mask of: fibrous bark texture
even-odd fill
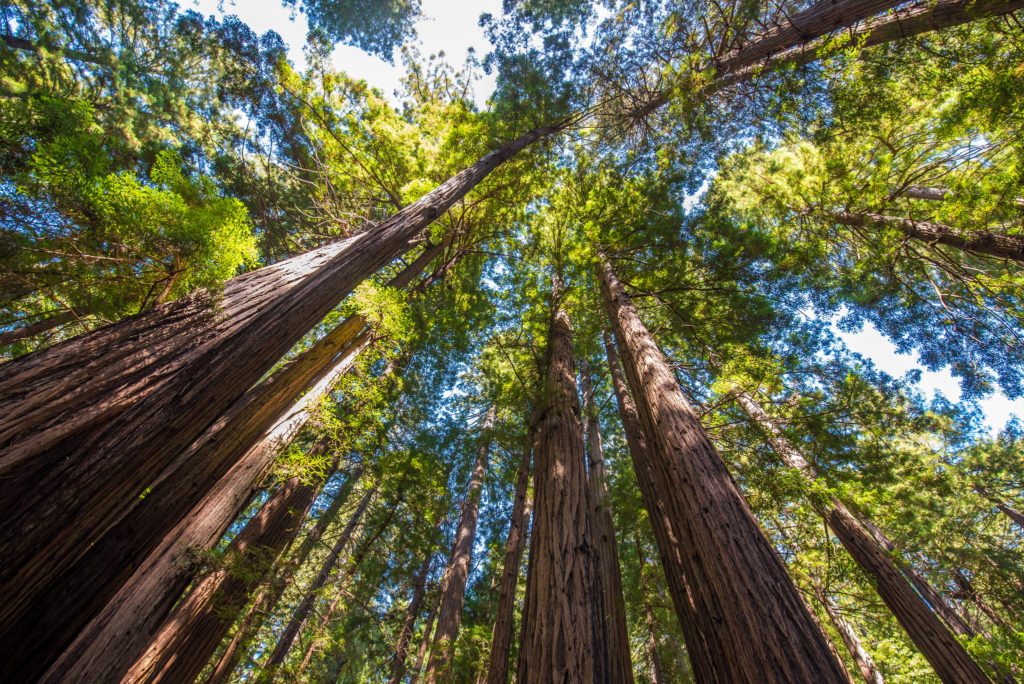
[[[478,447],[466,497],[457,526],[447,570],[447,585],[443,594],[437,619],[436,632],[425,676],[429,684],[448,679],[448,673],[461,621],[461,617],[479,514],[479,503],[486,474],[489,464],[490,432],[495,419],[496,411],[493,405],[488,411],[482,425],[484,436]]]
[[[596,565],[591,503],[584,459],[585,448],[575,374],[569,317],[558,303],[561,288],[556,285],[553,298],[542,408],[538,415],[534,457],[534,514],[517,681],[523,684],[558,682],[607,682],[607,640],[600,616],[604,614]]]
[[[700,681],[825,682],[845,682],[848,678],[806,608],[780,559],[765,537],[738,488],[687,401],[672,371],[606,260],[597,267],[602,291],[649,448],[654,490],[681,541],[688,596],[672,597],[677,606],[692,600],[693,613],[682,621],[695,671]],[[702,627],[692,631],[690,618]]]
[[[909,637],[931,664],[942,681],[951,684],[955,682],[985,684],[989,679],[911,586],[897,568],[891,557],[882,549],[869,532],[841,501],[831,495],[823,500],[811,492],[811,504],[823,518],[860,568],[872,578],[880,596],[906,631]],[[748,392],[738,391],[735,395],[737,401],[751,419],[765,432],[772,447],[788,467],[794,469],[812,486],[817,480],[817,475],[803,456],[789,441],[774,422]]]
[[[515,492],[500,584],[486,680],[487,684],[505,684],[508,680],[509,661],[513,634],[515,595],[533,500],[528,495],[531,458],[533,449],[534,433],[532,426],[528,430],[527,443],[517,471]]]

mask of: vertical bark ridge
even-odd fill
[[[741,493],[683,395],[675,376],[606,260],[598,265],[598,275],[606,304],[653,461],[654,485],[676,530],[682,537],[686,580],[695,608],[695,619],[705,627],[687,645],[699,676],[707,681],[822,682],[847,682],[847,676],[806,608],[781,561],[765,537]]]

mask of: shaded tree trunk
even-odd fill
[[[87,641],[81,640],[69,649],[105,653],[110,645],[94,634],[99,625],[86,623],[100,613],[138,567],[148,563],[147,554],[160,552],[162,538],[177,531],[175,526],[216,484],[232,467],[244,464],[245,473],[260,474],[270,465],[279,447],[291,441],[305,423],[310,411],[350,367],[361,352],[374,338],[361,315],[351,316],[242,397],[179,458],[175,474],[165,474],[133,511],[91,546],[87,553],[69,570],[50,583],[45,600],[37,601],[32,612],[19,623],[20,638],[33,644],[21,657],[20,675],[29,677],[53,661],[82,628],[93,634]],[[440,252],[443,245],[432,245],[388,283],[398,289],[408,286]],[[234,484],[239,491],[249,490],[255,481],[243,479]],[[182,586],[180,580],[168,586],[168,593],[180,594]],[[71,656],[64,654],[60,669],[72,668]],[[118,636],[118,652],[125,652],[125,642]],[[162,610],[163,602],[151,602],[153,611]],[[3,666],[16,671],[17,658]],[[141,638],[145,630],[140,624],[133,632]],[[202,540],[186,539],[188,543],[203,544]],[[108,666],[113,665],[106,657],[100,658]],[[221,510],[232,518],[229,508]],[[230,520],[221,519],[225,527]]]
[[[350,541],[354,532],[371,501],[378,491],[379,484],[366,492],[323,562],[318,573],[304,593],[302,599],[290,618],[275,647],[263,668],[263,674],[272,673],[276,667],[283,663],[295,640],[305,624],[318,596],[318,592],[324,587],[341,554]]]
[[[598,268],[599,281],[652,458],[653,485],[686,551],[682,558],[690,596],[672,596],[677,605],[693,600],[693,617],[703,628],[687,634],[687,646],[699,681],[845,682],[848,678],[802,601],[785,568],[761,530],[742,495],[688,403],[672,371],[606,260]]]
[[[477,448],[477,454],[469,483],[466,500],[461,512],[447,569],[447,582],[438,613],[435,638],[425,676],[428,683],[433,684],[440,679],[448,679],[451,660],[459,630],[479,513],[479,503],[489,463],[490,434],[497,410],[492,406],[488,411],[482,425],[483,437]]]
[[[534,438],[534,431],[532,425],[528,428],[527,443],[517,471],[516,487],[505,549],[504,563],[500,584],[486,679],[487,684],[507,684],[509,664],[513,632],[515,597],[521,563],[532,506],[532,499],[528,494],[530,467]]]
[[[977,493],[988,500],[1001,512],[1024,531],[1024,513],[1014,508],[985,488],[979,485],[973,486]]]
[[[444,581],[443,578],[436,592],[435,598],[425,624],[423,636],[414,666],[410,674],[410,684],[417,684],[422,667],[428,653],[432,641],[433,631],[433,627],[442,596],[444,592]]]
[[[293,538],[320,488],[303,482],[298,476],[286,481],[248,523],[228,547],[228,564],[201,579],[168,617],[147,650],[123,678],[122,682],[166,682],[175,684],[194,681],[226,634],[237,616],[247,603],[250,592],[262,579]],[[260,572],[260,564],[267,569]]]
[[[557,278],[553,290],[545,379],[538,418],[534,455],[534,518],[530,549],[530,563],[520,649],[517,681],[523,684],[575,681],[582,682],[608,682],[607,639],[601,617],[604,611],[596,565],[592,510],[584,458],[585,446],[578,399],[569,318],[560,303],[561,283]]]
[[[1,645],[7,653],[18,651],[18,633],[10,629],[56,575],[70,566],[101,535],[123,518],[183,450],[253,385],[355,286],[422,240],[424,229],[505,160],[559,128],[550,127],[530,132],[498,148],[371,231],[237,277],[227,282],[221,294],[201,292],[0,366],[0,514],[7,523],[0,532],[0,553],[6,561],[0,569],[0,623],[5,629]]]
[[[892,559],[879,545],[868,530],[850,512],[842,502],[830,495],[823,497],[811,491],[810,502],[860,567],[872,580],[880,596],[903,627],[912,641],[932,665],[940,679],[950,684],[972,682],[982,684],[989,681],[987,677],[899,571]],[[739,390],[734,396],[747,415],[765,432],[772,447],[786,465],[796,471],[812,486],[817,482],[817,474],[750,394]]]
[[[392,659],[390,684],[400,684],[406,670],[406,659],[410,642],[425,592],[427,579],[434,559],[433,553],[427,555],[422,566],[413,581],[413,594],[403,623]]]
[[[598,411],[592,388],[589,365],[582,357],[579,362],[582,398],[585,416],[586,450],[589,466],[589,483],[594,509],[594,523],[597,555],[605,611],[602,620],[606,623],[609,660],[609,675],[612,682],[633,683],[633,670],[623,594],[621,574],[613,514],[611,509],[603,450],[598,419]]]
[[[0,333],[0,347],[8,345],[45,333],[89,314],[92,310],[87,307],[80,307],[55,314],[35,323],[19,327],[6,332]]]
[[[842,639],[867,684],[884,684],[884,680],[873,659],[864,647],[853,626],[848,623],[841,613],[838,606],[833,599],[824,592],[821,587],[815,585],[815,591],[830,620]]]
[[[229,679],[240,660],[251,639],[255,637],[267,616],[272,612],[286,589],[291,584],[295,571],[303,565],[311,552],[321,541],[326,530],[333,524],[353,489],[362,476],[362,468],[360,465],[347,479],[344,485],[310,531],[297,551],[284,565],[281,570],[259,594],[242,622],[237,629],[234,637],[221,656],[205,684],[221,684]]]
[[[963,235],[956,229],[951,226],[939,223],[868,212],[830,211],[823,215],[842,225],[861,228],[879,228],[895,230],[910,238],[931,244],[939,244],[975,254],[1010,260],[1019,263],[1024,263],[1024,236],[977,230],[971,231],[969,235]]]

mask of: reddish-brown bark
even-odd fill
[[[413,667],[410,672],[409,684],[417,684],[422,667],[428,653],[432,641],[433,631],[433,627],[444,588],[444,582],[442,578],[442,582],[435,593],[435,597],[426,621],[424,628],[424,632],[417,655],[417,659]]]
[[[507,684],[513,631],[515,595],[533,500],[528,495],[528,488],[534,435],[532,426],[528,431],[527,443],[517,471],[515,492],[500,583],[486,679],[487,684]]]
[[[830,620],[846,646],[859,670],[866,684],[884,684],[884,679],[877,667],[871,655],[867,652],[855,630],[843,616],[833,598],[827,595],[820,586],[815,586],[815,591]]]
[[[602,291],[649,449],[654,489],[685,549],[682,559],[689,596],[673,597],[675,604],[693,601],[694,614],[682,622],[685,631],[691,618],[703,627],[695,634],[687,633],[687,645],[698,678],[704,681],[823,682],[847,682],[846,671],[833,655],[778,556],[772,548],[679,387],[678,381],[607,261],[597,267]]]
[[[579,364],[580,383],[585,417],[586,449],[588,460],[589,483],[594,509],[594,522],[597,556],[605,611],[602,619],[606,624],[609,660],[609,677],[612,682],[633,683],[633,672],[614,520],[610,504],[603,448],[598,419],[598,411],[592,388],[589,365],[581,358]]]
[[[6,560],[0,571],[0,623],[8,631],[56,575],[70,567],[104,532],[116,525],[204,429],[214,422],[356,285],[422,240],[424,229],[499,165],[557,127],[534,130],[503,145],[371,231],[229,280],[221,294],[199,293],[0,366],[0,513],[7,523],[0,532],[0,553]]]
[[[576,681],[595,682],[609,681],[607,663],[607,639],[601,617],[604,612],[596,563],[592,511],[584,457],[585,446],[577,392],[569,317],[559,303],[561,288],[556,284],[553,295],[545,379],[537,420],[534,454],[534,514],[517,681],[523,684]]]
[[[449,669],[459,630],[479,513],[479,504],[485,476],[489,466],[490,432],[495,419],[496,409],[492,406],[488,411],[482,425],[484,436],[477,449],[477,454],[470,479],[466,498],[457,527],[447,568],[447,583],[442,598],[437,618],[436,631],[430,657],[425,674],[426,681],[432,684],[449,678]]]
[[[395,650],[391,663],[391,673],[390,684],[400,684],[406,670],[406,660],[410,642],[426,589],[427,579],[434,559],[433,552],[425,558],[422,566],[413,580],[413,594],[407,612],[405,620],[400,631]]]

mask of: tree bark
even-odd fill
[[[297,476],[285,481],[229,545],[228,565],[205,576],[177,606],[168,617],[145,653],[124,676],[122,682],[160,682],[177,683],[194,681],[247,602],[251,590],[261,582],[266,573],[249,566],[254,561],[269,564],[278,558],[296,534],[320,487],[305,483]]]
[[[504,563],[498,597],[496,617],[494,623],[486,680],[487,684],[507,684],[509,664],[514,623],[514,611],[516,590],[533,500],[527,495],[534,436],[532,424],[528,429],[527,443],[517,471],[516,487],[505,549]]]
[[[68,568],[102,534],[123,518],[183,450],[254,384],[356,285],[422,240],[423,230],[499,165],[558,127],[533,130],[503,145],[370,231],[229,280],[220,294],[201,292],[0,366],[0,514],[7,523],[0,532],[0,624],[10,629],[58,573]],[[7,652],[17,650],[16,638],[1,642]]]
[[[272,673],[284,661],[296,638],[301,631],[313,608],[318,593],[327,582],[334,567],[344,549],[351,540],[352,536],[372,498],[376,495],[379,484],[366,492],[322,564],[318,573],[304,593],[302,599],[292,615],[285,629],[280,636],[274,649],[263,667],[263,674]]]
[[[846,682],[848,677],[806,608],[781,561],[762,532],[741,493],[686,400],[673,373],[609,265],[605,260],[598,268],[599,280],[644,432],[649,442],[655,490],[686,550],[682,559],[691,596],[672,597],[676,605],[693,600],[695,620],[704,627],[687,644],[699,681]]]
[[[884,684],[884,679],[878,669],[871,655],[867,652],[853,627],[846,620],[842,615],[836,602],[819,587],[814,588],[830,620],[842,639],[867,684]]]
[[[893,229],[910,238],[931,244],[939,244],[975,254],[1024,263],[1024,236],[975,230],[968,235],[962,235],[954,228],[944,224],[867,212],[830,211],[823,214],[839,224],[854,227]]]
[[[49,584],[45,597],[35,602],[32,611],[19,624],[16,637],[26,644],[21,656],[7,661],[0,671],[31,679],[60,656],[61,652],[129,579],[173,528],[232,467],[250,460],[258,465],[245,471],[256,474],[268,468],[280,445],[290,442],[305,423],[308,413],[351,366],[359,354],[375,338],[361,315],[352,315],[245,395],[177,459],[176,474],[164,476],[126,518],[98,540],[74,566]],[[431,245],[389,282],[389,287],[406,288],[441,251],[441,245]],[[236,483],[240,491],[250,489],[255,482],[243,480]],[[90,650],[107,648],[93,639]],[[163,604],[154,602],[152,610],[161,610]],[[124,641],[118,638],[119,650],[123,653]],[[177,581],[175,594],[183,590]],[[266,449],[257,445],[266,440]]]
[[[432,641],[433,627],[444,589],[443,577],[441,583],[436,592],[435,598],[425,624],[423,636],[418,653],[416,662],[410,674],[410,684],[417,684],[422,667],[428,653]]]
[[[91,309],[87,307],[79,307],[74,309],[61,312],[37,322],[14,329],[0,334],[0,347],[4,346],[48,332],[64,324],[78,319],[91,313]]]
[[[952,191],[944,187],[912,186],[908,186],[895,193],[895,196],[901,196],[913,199],[920,199],[932,201],[943,201],[952,195]],[[1017,197],[1010,200],[1015,206],[1024,207],[1024,198]]]
[[[979,485],[973,486],[977,493],[988,500],[1001,512],[1024,531],[1024,514],[1011,506],[987,489]]]
[[[579,362],[583,406],[586,419],[586,449],[589,465],[589,485],[593,499],[596,552],[599,567],[605,613],[602,618],[606,625],[609,657],[609,675],[612,682],[633,683],[633,671],[614,520],[610,502],[603,449],[600,432],[597,406],[594,398],[589,366],[582,357]]]
[[[311,552],[320,542],[327,529],[333,524],[355,485],[361,478],[363,471],[360,465],[348,478],[341,489],[307,535],[298,550],[284,565],[279,572],[259,594],[242,622],[237,629],[234,637],[218,661],[213,671],[206,680],[204,684],[221,684],[227,681],[239,662],[248,644],[262,626],[265,619],[274,609],[286,589],[292,582],[295,571],[303,565]]]
[[[880,596],[906,631],[909,637],[931,664],[942,681],[951,684],[973,682],[982,684],[990,680],[901,574],[892,559],[843,503],[833,496],[820,496],[812,492],[810,498],[812,507],[820,514],[860,568],[872,579]],[[814,470],[749,393],[737,391],[734,396],[747,415],[765,432],[772,447],[786,465],[799,473],[809,485],[817,484],[818,478]]]
[[[450,676],[449,670],[459,630],[479,513],[479,503],[489,463],[490,434],[496,415],[496,409],[492,406],[488,411],[482,425],[483,437],[477,448],[477,454],[469,484],[466,500],[461,512],[449,561],[447,573],[448,578],[437,619],[436,634],[425,674],[427,682],[434,684],[440,679],[447,680]]]
[[[534,460],[534,518],[530,550],[530,560],[517,681],[526,684],[554,682],[608,682],[607,639],[601,617],[604,613],[596,564],[592,511],[584,457],[585,448],[575,376],[570,321],[560,303],[561,285],[557,279],[553,291],[544,390],[538,415]]]
[[[408,608],[406,618],[400,631],[395,651],[392,659],[390,684],[400,684],[406,670],[406,659],[410,642],[425,592],[427,579],[434,559],[432,551],[425,559],[423,564],[413,581],[413,595]]]

